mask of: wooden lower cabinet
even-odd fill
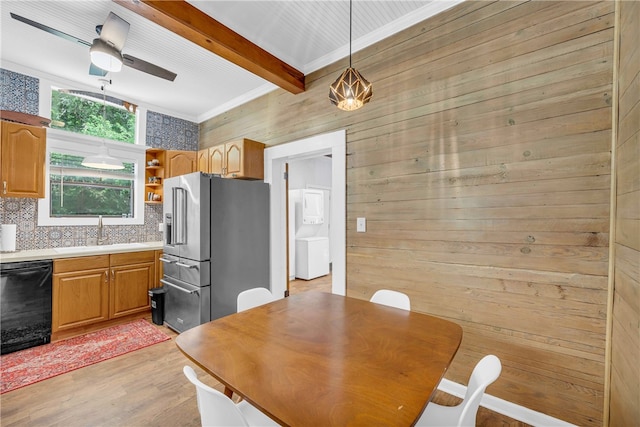
[[[162,279],[163,275],[163,264],[161,260],[159,259],[162,257],[163,251],[161,250],[156,250],[155,253],[155,263],[156,271],[154,283],[153,288],[158,287],[162,287],[162,283],[159,281]]]
[[[150,309],[148,290],[154,286],[156,275],[156,251],[135,252],[82,257],[54,260],[52,311],[52,334],[54,340],[64,332],[76,329],[81,333],[91,330],[93,326],[99,326],[110,321],[142,313],[147,313]]]
[[[71,329],[99,322],[109,320],[109,255],[87,257],[58,260],[54,260],[52,307],[52,333],[64,330]]]
[[[112,319],[150,310],[150,303],[148,295],[148,290],[153,287],[155,276],[155,251],[115,254],[111,255],[111,279],[109,299],[109,318]]]

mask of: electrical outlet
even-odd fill
[[[161,222],[162,223],[159,223],[158,227],[158,231],[163,231],[163,225],[165,225]]]
[[[357,232],[366,232],[366,218],[362,217],[358,217],[357,220]]]

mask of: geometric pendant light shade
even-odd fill
[[[329,98],[332,104],[345,111],[352,111],[360,108],[365,104],[369,102],[372,96],[372,86],[357,70],[352,67],[351,41],[352,37],[352,1],[350,0],[350,20],[349,59],[349,66],[331,86],[330,84]]]
[[[372,98],[372,86],[356,69],[349,67],[343,73],[330,87],[330,91],[329,95],[330,101],[340,109],[347,111],[352,111],[360,108]]]

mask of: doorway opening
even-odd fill
[[[270,228],[271,242],[271,291],[278,297],[284,296],[287,288],[288,271],[287,262],[288,257],[287,250],[287,187],[285,179],[287,164],[293,161],[323,156],[331,156],[331,197],[328,212],[331,219],[331,226],[329,231],[330,249],[332,262],[331,287],[333,293],[346,295],[346,130],[341,130],[271,147],[265,148],[265,181],[271,184]]]

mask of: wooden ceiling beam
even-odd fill
[[[305,89],[305,78],[304,74],[238,34],[190,4],[183,0],[168,1],[164,0],[112,0],[130,10],[200,46],[252,73],[294,94],[302,93]]]

